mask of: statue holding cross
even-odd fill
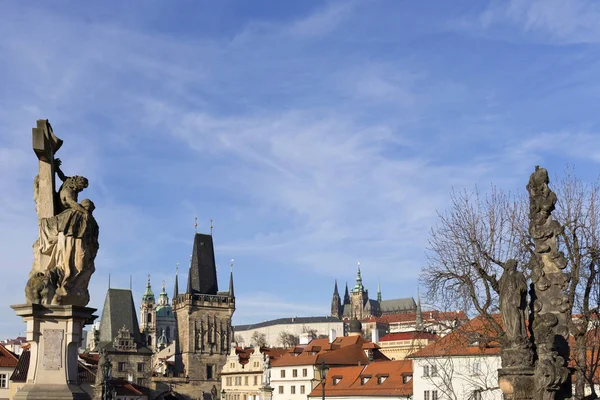
[[[76,176],[68,177],[61,170],[61,162],[55,155],[62,145],[62,140],[55,136],[48,120],[37,120],[37,127],[33,129],[33,149],[39,160],[38,174],[34,181],[34,197],[38,219],[38,228],[39,236],[33,246],[34,262],[25,291],[28,304],[76,305],[85,306],[89,301],[88,284],[91,276],[95,269],[94,262],[98,249],[98,226],[93,214],[96,205],[88,198],[78,202],[78,194],[89,185],[86,177]],[[63,183],[57,193],[55,183],[56,175]]]

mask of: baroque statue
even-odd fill
[[[25,290],[27,304],[66,305],[86,306],[89,301],[88,283],[95,268],[94,262],[99,246],[98,241],[99,229],[93,213],[95,206],[90,199],[78,200],[79,193],[88,187],[88,180],[81,176],[66,176],[61,169],[61,160],[53,157],[63,143],[55,136],[51,126],[47,120],[39,120],[37,126],[33,131],[33,147],[39,160],[39,171],[34,180],[34,199],[38,216],[38,237],[33,246],[34,261]],[[59,190],[55,191],[55,179],[56,175],[63,182]]]

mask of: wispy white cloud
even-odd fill
[[[322,9],[318,10],[307,17],[294,22],[288,29],[288,33],[295,36],[306,37],[316,37],[328,34],[339,27],[339,26],[351,13],[354,7],[354,1],[346,1],[344,2],[331,2]]]
[[[508,2],[500,1],[494,2],[480,15],[480,23],[485,29],[498,24],[508,23],[518,25],[523,31],[538,35],[541,40],[545,37],[552,40],[564,43],[600,43],[600,5],[597,1],[583,0],[512,0]]]

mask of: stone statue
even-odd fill
[[[271,372],[270,365],[270,358],[268,354],[267,354],[264,361],[263,366],[262,387],[266,387],[270,386],[270,370]],[[257,350],[260,351],[260,349]]]
[[[28,304],[76,305],[85,306],[89,301],[88,285],[91,276],[95,269],[94,261],[99,247],[98,241],[99,229],[93,214],[95,204],[87,198],[78,203],[78,194],[88,186],[88,180],[80,176],[67,177],[60,168],[62,162],[53,156],[58,147],[50,145],[60,140],[53,135],[50,123],[40,124],[38,120],[38,129],[34,129],[34,147],[40,163],[39,172],[34,181],[34,198],[38,215],[38,228],[39,236],[33,246],[34,262],[25,291]],[[64,182],[57,193],[54,189],[55,174]],[[36,144],[43,149],[36,149]]]
[[[521,341],[527,338],[527,332],[525,322],[525,312],[527,305],[527,283],[523,273],[517,270],[517,261],[512,259],[504,264],[504,271],[498,282],[500,299],[500,309],[504,326],[506,337],[509,342]]]
[[[569,397],[570,389],[569,379],[570,375],[567,365],[569,356],[568,339],[569,335],[568,322],[571,317],[569,300],[565,292],[570,280],[570,275],[563,272],[567,265],[567,261],[563,253],[558,248],[557,238],[562,232],[562,226],[550,216],[558,199],[549,187],[548,171],[537,166],[530,178],[527,188],[530,201],[529,232],[535,243],[535,248],[530,262],[532,283],[531,288],[533,319],[532,329],[535,340],[537,360],[534,375],[536,398],[545,399],[563,399]]]

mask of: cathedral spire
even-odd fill
[[[350,304],[350,298],[349,294],[348,283],[346,282],[345,292],[343,301],[343,305]]]
[[[233,298],[234,296],[234,291],[233,272],[233,265],[234,259],[232,259],[230,265],[230,273],[229,292],[229,297]]]
[[[364,287],[362,283],[362,280],[360,268],[360,260],[358,263],[357,275],[356,278],[356,282],[353,292],[362,292],[364,291]]]
[[[340,299],[337,283],[337,280],[335,280],[333,296],[332,295],[331,310],[331,315],[334,317],[339,318],[341,319],[343,311],[342,305]]]
[[[378,278],[378,285],[377,298],[377,302],[380,303],[382,302],[382,297],[381,290],[380,281]]]

